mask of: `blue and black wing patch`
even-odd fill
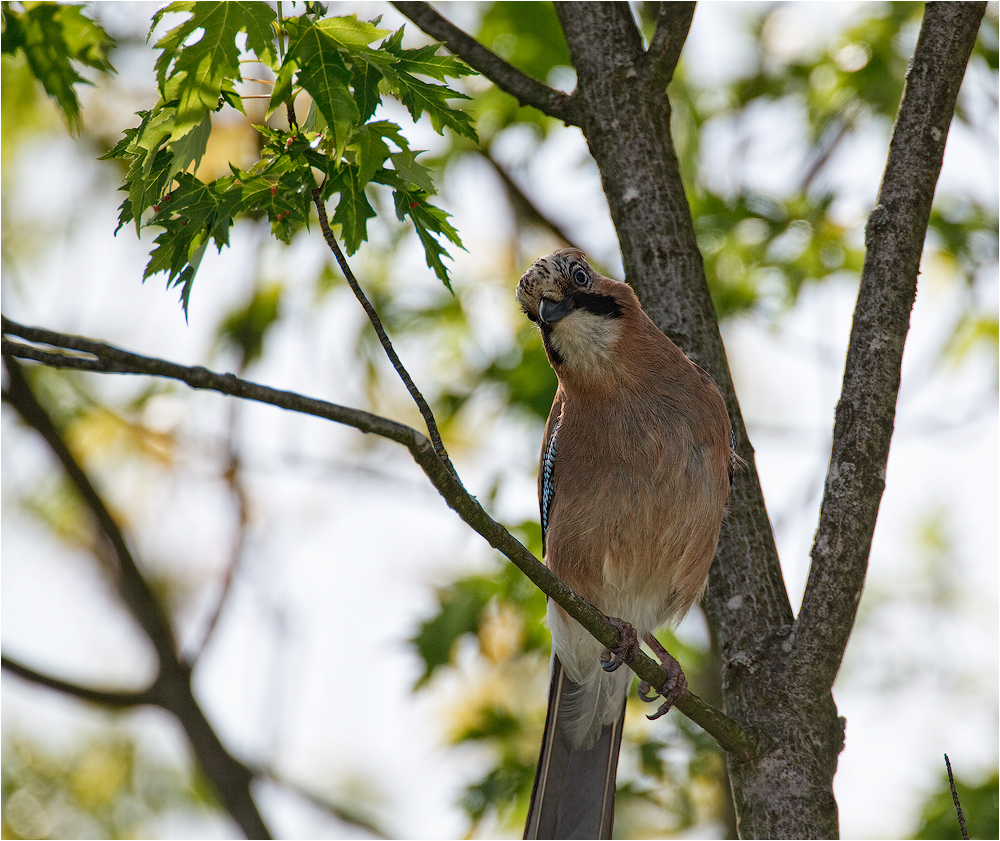
[[[560,422],[558,420],[553,428],[542,457],[540,469],[541,475],[540,515],[543,539],[543,547],[548,525],[548,520],[554,493],[553,472],[557,449],[557,441]]]

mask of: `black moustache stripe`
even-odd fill
[[[560,366],[564,363],[564,359],[562,355],[555,347],[551,339],[552,326],[543,322],[539,322],[539,327],[542,335],[543,343],[550,356],[553,365]]]
[[[613,296],[597,294],[590,292],[577,292],[572,297],[576,309],[584,309],[598,316],[614,318],[620,318],[624,315],[621,306]]]

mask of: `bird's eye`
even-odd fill
[[[587,272],[582,266],[578,266],[573,272],[573,278],[576,284],[581,287],[586,286],[589,281],[589,277]]]

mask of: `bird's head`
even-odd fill
[[[550,360],[557,373],[598,374],[607,363],[623,328],[623,317],[631,306],[639,307],[634,295],[627,284],[601,276],[588,263],[584,254],[576,248],[564,248],[536,260],[520,279],[516,291],[516,298],[527,317],[538,325]]]

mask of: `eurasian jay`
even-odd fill
[[[661,659],[670,679],[657,691],[665,699],[656,715],[662,714],[686,692],[686,680],[679,665],[653,636],[653,631],[667,622],[678,622],[703,592],[718,540],[734,464],[731,427],[721,393],[707,373],[692,362],[652,323],[629,285],[597,274],[578,249],[566,248],[536,260],[519,281],[515,295],[526,316],[536,323],[559,383],[545,429],[539,472],[539,495],[545,564],[562,580],[613,620],[622,632],[620,648],[610,653],[551,599],[547,608],[553,651],[547,719],[524,838],[611,838],[616,773],[631,672],[617,667],[632,657],[641,637]],[[640,696],[650,701],[648,684],[640,686]]]

